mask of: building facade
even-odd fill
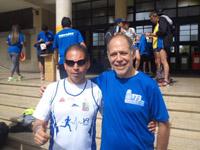
[[[152,25],[149,19],[149,13],[153,10],[161,10],[170,17],[172,18],[175,28],[175,32],[173,40],[173,46],[170,52],[169,59],[171,70],[173,72],[186,72],[191,73],[200,71],[200,0],[175,0],[171,1],[167,0],[98,0],[80,0],[78,1],[72,1],[72,15],[73,27],[80,30],[84,37],[90,53],[92,62],[91,72],[97,73],[107,69],[109,66],[106,54],[106,50],[104,40],[105,33],[109,27],[113,25],[115,18],[120,17],[125,18],[129,21],[131,26],[135,28],[137,34],[141,34],[145,32],[152,32]],[[0,48],[0,58],[1,62],[0,65],[7,67],[9,66],[9,58],[6,52],[6,47],[5,40],[12,23],[21,23],[23,31],[26,36],[26,45],[25,49],[27,54],[27,61],[22,64],[22,70],[27,71],[37,71],[37,63],[36,52],[33,46],[37,34],[40,30],[42,24],[47,24],[51,29],[55,31],[56,10],[55,1],[52,3],[54,10],[51,11],[40,7],[36,9],[32,7],[15,11],[0,13],[0,18],[4,18],[5,25],[0,25],[0,33],[1,31],[0,39],[1,43]],[[21,16],[20,22],[14,14],[18,14],[17,17]]]

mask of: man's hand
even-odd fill
[[[39,145],[43,145],[44,144],[48,141],[50,137],[49,134],[47,134],[45,130],[47,129],[44,129],[41,125],[34,134],[34,142]]]
[[[49,140],[50,136],[50,135],[46,133],[46,129],[47,129],[48,122],[42,120],[36,119],[34,123],[33,121],[33,129],[32,127],[34,136],[34,142],[39,145],[43,145],[44,144]]]
[[[148,127],[149,131],[153,133],[157,132],[156,131],[157,123],[156,121],[151,121],[150,123],[149,121]]]
[[[46,86],[42,85],[41,85],[40,89],[39,93],[40,91],[40,93],[41,98],[46,88]]]

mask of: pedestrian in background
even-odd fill
[[[15,71],[17,74],[18,75],[16,80],[20,81],[22,79],[22,75],[20,73],[20,66],[19,57],[23,47],[24,43],[24,35],[21,33],[19,25],[13,25],[11,31],[11,32],[8,36],[7,40],[8,48],[8,53],[10,57],[12,63],[11,68],[10,77],[8,77],[8,81],[13,81],[15,80],[14,76],[13,78]]]
[[[37,53],[38,65],[40,72],[40,76],[41,80],[42,80],[46,79],[44,77],[45,72],[44,63],[44,57],[50,53],[53,53],[53,44],[54,36],[53,32],[48,29],[48,26],[44,25],[42,25],[42,31],[40,31],[40,32],[37,36],[37,41],[34,46],[35,47],[37,48]]]
[[[64,67],[65,56],[64,55],[67,49],[72,45],[76,44],[80,44],[86,47],[85,43],[84,42],[83,38],[80,32],[80,31],[77,30],[72,28],[71,25],[71,21],[69,17],[63,17],[61,22],[63,29],[55,35],[54,44],[53,46],[55,50],[55,53],[56,57],[54,57],[60,59],[57,61],[56,59],[56,64],[58,61],[58,67],[60,75],[60,79],[66,78],[67,76],[67,74]]]

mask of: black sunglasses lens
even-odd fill
[[[85,65],[86,61],[87,60],[83,59],[78,61],[77,62],[72,60],[65,60],[65,61],[67,65],[72,67],[73,66],[74,66],[76,62],[78,66],[82,66]]]
[[[71,60],[66,60],[66,64],[69,66],[74,66],[75,62]]]
[[[83,66],[86,62],[86,60],[85,59],[77,61],[78,66]]]

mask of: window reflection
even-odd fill
[[[180,41],[197,41],[198,39],[198,24],[189,24],[187,25],[181,25],[180,28],[180,35],[179,37]]]
[[[104,33],[93,33],[93,46],[104,46]]]

